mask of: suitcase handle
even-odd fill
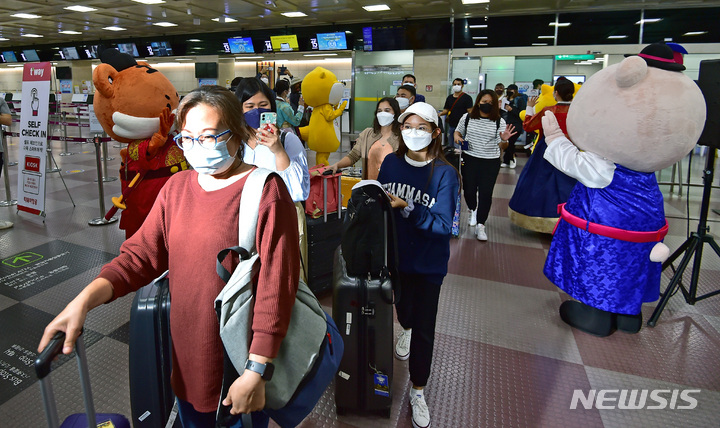
[[[59,422],[56,404],[51,382],[48,375],[51,371],[51,364],[54,358],[61,353],[65,338],[65,332],[59,331],[53,337],[50,342],[35,361],[35,369],[40,382],[41,391],[47,419],[50,428],[59,427]],[[96,415],[92,395],[87,362],[86,350],[81,331],[81,333],[78,337],[75,344],[78,367],[79,374],[87,418],[88,426],[92,427],[96,427]]]
[[[44,378],[51,372],[51,363],[56,356],[60,355],[63,347],[65,336],[65,332],[59,331],[54,336],[42,352],[36,359],[34,364],[36,375],[40,380]]]

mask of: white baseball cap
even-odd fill
[[[437,126],[439,121],[437,112],[433,106],[429,104],[422,102],[416,102],[409,106],[406,111],[401,114],[398,119],[398,123],[403,123],[405,118],[411,114],[415,114],[421,117],[428,122],[435,123]]]

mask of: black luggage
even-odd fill
[[[375,412],[389,418],[392,400],[391,386],[393,371],[393,284],[397,277],[397,259],[395,240],[394,218],[387,197],[378,182],[354,187],[348,206],[343,227],[342,248],[335,253],[333,304],[333,317],[343,337],[345,350],[336,381],[335,397],[338,415],[351,411]],[[378,235],[382,236],[382,266],[377,266],[377,250],[373,241]],[[349,275],[347,262],[353,264],[355,276]],[[350,260],[343,256],[343,249],[348,250]],[[364,228],[362,222],[370,223]]]
[[[338,192],[337,198],[338,204],[337,211],[328,213],[330,207],[324,209],[322,217],[314,218],[310,214],[306,215],[308,251],[307,284],[313,293],[318,296],[332,289],[333,279],[333,255],[336,249],[340,244],[343,220],[342,215],[342,200],[341,187],[338,182],[337,188]],[[339,180],[339,174],[334,175],[326,174],[329,170],[323,175],[323,207],[327,207],[328,194],[327,183],[328,176]]]
[[[339,368],[335,386],[335,398],[338,416],[351,411],[364,411],[378,413],[385,417],[390,417],[392,398],[391,384],[393,373],[393,316],[392,291],[389,278],[385,280],[351,277],[347,276],[344,271],[344,262],[340,248],[335,255],[336,270],[333,297],[333,318],[339,329],[345,345],[345,352]]]
[[[76,352],[80,382],[86,410],[85,414],[78,413],[68,416],[59,428],[76,428],[90,426],[124,428],[130,428],[130,422],[122,415],[114,413],[95,413],[94,404],[91,389],[85,344],[81,333],[76,342]],[[49,428],[55,428],[59,426],[59,419],[51,382],[49,377],[52,361],[61,354],[65,338],[65,332],[57,332],[50,342],[34,362],[35,373],[40,380],[41,391]]]
[[[327,222],[324,221],[323,217],[315,218],[307,217],[308,247],[308,268],[307,283],[313,293],[318,296],[332,289],[333,275],[333,255],[336,249],[340,244],[342,229],[342,219],[337,213],[332,213],[327,215]]]
[[[130,322],[129,367],[131,403],[133,423],[135,428],[164,428],[172,410],[175,398],[170,385],[171,367],[170,306],[169,284],[166,271],[164,274],[136,292],[131,311]],[[180,426],[178,421],[175,426]]]

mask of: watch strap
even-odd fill
[[[274,367],[272,363],[267,363],[265,364],[254,361],[248,359],[245,365],[245,369],[250,370],[259,374],[263,380],[269,381],[272,377],[274,371]]]

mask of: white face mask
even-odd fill
[[[397,97],[396,100],[398,103],[401,110],[405,110],[409,105],[409,99],[400,97]]]
[[[196,141],[190,149],[182,149],[185,157],[192,167],[200,174],[218,174],[224,172],[233,164],[235,157],[230,155],[226,144],[229,139],[224,141],[219,141],[214,149],[207,149],[200,146]]]
[[[452,87],[452,91],[455,93],[457,93],[461,91],[462,90],[462,86],[460,85],[455,85]]]
[[[386,126],[391,124],[394,120],[394,116],[392,113],[386,112],[378,112],[376,115],[378,122],[380,126]]]
[[[432,140],[432,134],[428,132],[415,129],[403,129],[402,132],[403,139],[406,145],[410,150],[415,151],[419,151],[427,147],[431,144]]]

